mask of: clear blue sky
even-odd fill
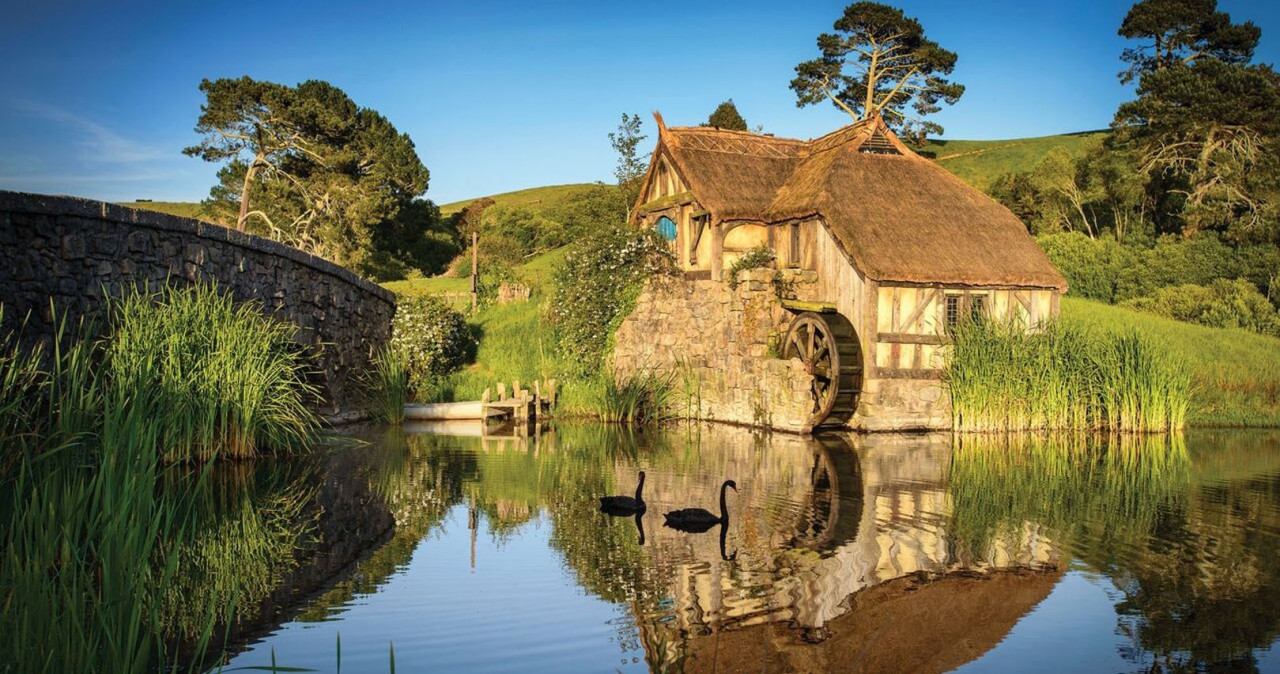
[[[199,200],[207,194],[217,166],[181,155],[181,148],[198,141],[193,129],[202,99],[197,86],[202,78],[249,76],[288,84],[319,78],[342,88],[360,105],[378,110],[413,139],[432,178],[427,196],[439,203],[540,185],[611,180],[615,157],[606,139],[624,111],[644,115],[647,152],[656,134],[649,111],[660,110],[669,125],[695,125],[730,96],[749,123],[781,136],[808,138],[823,134],[849,121],[829,105],[797,109],[788,86],[796,63],[816,56],[815,35],[828,30],[848,2],[577,2],[503,3],[486,1],[215,3],[34,0],[7,4],[0,30],[0,188],[111,199]],[[896,3],[923,23],[928,36],[960,55],[954,78],[968,87],[960,103],[935,116],[950,138],[995,139],[1045,135],[1107,127],[1118,104],[1132,95],[1115,79],[1124,42],[1114,34],[1131,1],[1110,0],[1087,3],[985,0],[924,2]],[[1264,29],[1258,60],[1274,64],[1280,54],[1280,2],[1219,0],[1236,20],[1252,19]]]

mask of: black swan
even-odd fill
[[[647,507],[642,497],[642,492],[645,480],[645,471],[640,471],[638,475],[638,482],[634,497],[624,496],[609,496],[600,498],[600,511],[613,516],[627,516],[644,512]]]
[[[720,516],[716,517],[713,513],[701,508],[688,508],[665,513],[665,526],[689,533],[702,533],[709,530],[712,526],[728,523],[728,515],[726,501],[726,489],[732,488],[737,491],[736,483],[732,480],[726,480],[722,485],[720,492]]]

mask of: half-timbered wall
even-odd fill
[[[1057,293],[1051,289],[1003,288],[962,288],[892,285],[880,285],[877,295],[875,338],[875,366],[882,376],[886,375],[906,378],[925,378],[937,376],[935,372],[944,366],[942,350],[946,328],[949,324],[977,315],[999,321],[1012,320],[1033,330],[1056,314]]]

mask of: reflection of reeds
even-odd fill
[[[966,432],[1005,431],[1035,429],[1104,429],[1123,432],[1165,431],[1184,427],[1190,395],[1190,379],[1188,368],[1140,334],[1108,335],[1053,323],[1030,335],[1018,325],[986,321],[967,321],[953,329],[954,342],[945,375],[952,402],[954,429]]]
[[[1021,530],[1026,523],[1039,524],[1066,535],[1092,527],[1105,532],[1107,537],[1119,540],[1152,532],[1160,508],[1182,500],[1190,481],[1190,459],[1181,435],[1172,435],[1096,436],[957,436],[949,476],[952,505],[951,533],[967,554],[982,555],[994,541]]]

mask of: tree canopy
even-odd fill
[[[1189,65],[1203,58],[1212,58],[1225,63],[1243,64],[1249,62],[1260,38],[1261,30],[1251,22],[1232,24],[1229,13],[1217,11],[1216,0],[1143,0],[1134,5],[1127,14],[1118,32],[1121,37],[1142,41],[1138,46],[1126,48],[1120,57],[1130,67],[1119,74],[1122,81],[1128,83],[1145,73],[1168,68],[1175,65]]]
[[[248,229],[320,255],[365,274],[382,275],[375,267],[417,266],[407,250],[422,250],[422,240],[439,218],[433,206],[408,207],[427,189],[429,174],[418,157],[412,141],[375,110],[358,107],[343,91],[324,81],[310,80],[293,87],[245,78],[204,80],[199,87],[207,97],[195,130],[204,136],[201,142],[183,151],[211,162],[225,162],[205,204],[208,210],[236,223],[240,230]],[[417,222],[396,221],[402,210],[425,219]]]
[[[940,110],[940,103],[955,104],[964,92],[964,86],[946,79],[953,71],[957,56],[926,37],[923,28],[917,19],[905,16],[901,9],[874,2],[858,2],[848,6],[834,25],[835,33],[821,33],[816,40],[822,56],[796,65],[796,78],[789,84],[797,96],[797,106],[802,107],[828,100],[858,120],[880,115],[894,128],[922,137],[926,134],[942,134],[942,126],[922,118]],[[909,106],[916,115],[905,112]]]
[[[736,130],[744,131],[748,130],[748,125],[737,109],[731,98],[717,106],[704,126],[714,127],[719,129]]]
[[[615,175],[619,187],[627,198],[627,203],[632,205],[639,195],[640,183],[648,168],[648,161],[638,151],[638,146],[647,136],[641,133],[642,121],[639,114],[631,115],[624,112],[617,130],[608,134],[611,145],[618,155]]]
[[[1280,166],[1275,155],[1280,137],[1280,77],[1269,65],[1249,64],[1261,30],[1251,23],[1233,24],[1228,13],[1216,11],[1216,0],[1144,0],[1135,5],[1120,28],[1120,35],[1145,41],[1139,47],[1126,49],[1122,57],[1131,67],[1120,75],[1125,80],[1137,79],[1137,99],[1120,105],[1114,120],[1119,145],[1133,149],[1139,155],[1139,169],[1153,176],[1150,185],[1175,199],[1161,198],[1159,217],[1176,218],[1184,234],[1206,228],[1222,229],[1238,238],[1275,238],[1277,206],[1280,201]]]

